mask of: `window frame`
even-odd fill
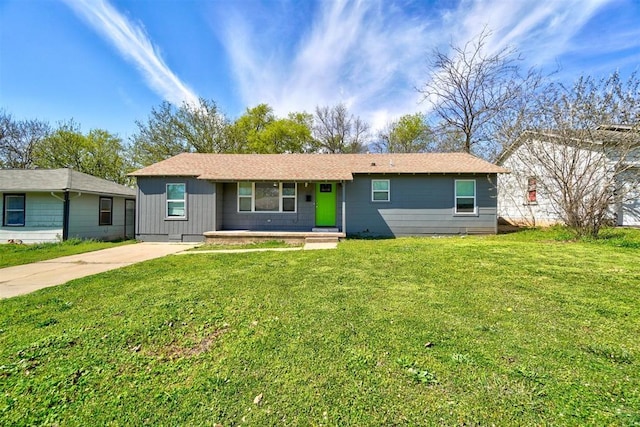
[[[109,226],[113,225],[113,197],[101,196],[99,197],[98,214],[98,226]],[[103,210],[102,205],[103,200],[109,201],[109,210]],[[105,212],[109,212],[109,218],[107,222],[103,221],[103,217],[102,217]]]
[[[538,205],[537,196],[537,177],[533,176],[527,177],[527,184],[525,201],[527,205]]]
[[[26,193],[4,193],[3,196],[3,217],[2,222],[3,226],[8,227],[26,227]],[[18,197],[22,198],[22,209],[8,209],[7,199],[11,197]],[[8,224],[8,212],[14,212],[22,212],[22,223],[18,224]]]
[[[236,209],[238,213],[264,213],[268,214],[279,213],[287,214],[292,213],[297,213],[298,192],[297,190],[298,186],[296,182],[290,181],[239,181],[236,188],[237,190],[237,204]],[[256,210],[256,184],[259,183],[278,183],[278,210]],[[285,195],[283,191],[285,184],[292,184],[295,192],[291,195]],[[292,199],[294,202],[293,210],[284,210],[284,199]],[[241,210],[241,199],[250,199],[250,210]],[[241,185],[250,184],[251,194],[241,194],[240,190]]]
[[[371,202],[378,203],[385,203],[391,201],[391,192],[390,179],[371,179]],[[387,182],[387,190],[375,190],[375,182]],[[375,195],[380,193],[387,193],[387,199],[375,199]]]
[[[166,183],[165,188],[166,203],[165,204],[165,219],[170,220],[183,220],[187,219],[187,184],[183,182],[173,182],[171,183]],[[178,184],[184,188],[183,193],[183,199],[169,199],[169,186],[173,186]],[[175,203],[178,202],[183,202],[183,210],[184,214],[181,216],[174,215],[170,215],[170,208],[169,210],[170,203]]]
[[[477,184],[476,179],[454,179],[454,215],[467,216],[473,216],[478,214],[477,201]],[[458,211],[458,199],[470,199],[472,196],[462,195],[458,195],[458,182],[473,182],[473,212],[468,212]]]

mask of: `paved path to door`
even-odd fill
[[[0,298],[6,298],[29,293],[47,287],[59,285],[74,279],[96,274],[152,259],[181,252],[194,247],[196,244],[154,243],[137,243],[102,250],[64,257],[18,266],[0,269]]]

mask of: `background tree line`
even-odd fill
[[[418,87],[425,113],[403,115],[374,133],[364,120],[350,112],[344,104],[316,107],[314,113],[294,112],[279,118],[268,104],[261,104],[248,109],[235,120],[229,119],[213,100],[201,99],[196,107],[165,102],[153,108],[145,121],[136,121],[137,130],[128,142],[104,129],[93,129],[84,134],[73,120],[61,123],[56,127],[37,119],[15,120],[8,112],[0,111],[0,168],[45,168],[68,167],[120,183],[127,183],[126,173],[183,152],[218,153],[356,153],[369,151],[396,153],[465,151],[493,162],[527,130],[540,133],[551,132],[565,136],[564,147],[576,144],[576,130],[582,130],[582,140],[593,139],[592,131],[600,124],[626,125],[632,131],[625,134],[625,153],[635,156],[640,114],[640,79],[633,73],[625,82],[616,71],[602,79],[582,75],[568,86],[553,80],[553,75],[543,75],[538,69],[523,69],[523,56],[514,48],[490,49],[491,30],[486,29],[463,45],[452,45],[445,51],[436,49],[428,56],[425,83]],[[561,199],[578,198],[576,191],[592,184],[566,175],[560,169],[566,162],[548,162],[549,189],[555,188]],[[613,199],[607,193],[598,199],[606,200],[604,207],[583,210],[597,212],[601,222]],[[617,158],[619,166],[627,163],[627,155]],[[562,217],[576,217],[577,212],[561,212]]]
[[[357,153],[371,150],[381,152],[418,152],[431,150],[431,132],[420,114],[407,115],[391,123],[373,139],[369,125],[359,117],[350,113],[344,104],[317,107],[314,114],[303,112],[294,112],[279,118],[268,104],[260,104],[247,110],[235,120],[230,120],[212,100],[200,99],[196,108],[184,104],[178,107],[166,101],[153,108],[146,121],[136,121],[137,130],[127,143],[118,136],[103,129],[92,129],[87,133],[83,133],[79,124],[70,119],[53,127],[48,123],[37,119],[15,120],[10,113],[0,110],[0,168],[55,168],[68,167],[119,183],[126,183],[128,172],[184,152],[217,153]]]

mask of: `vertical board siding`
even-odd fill
[[[357,175],[353,181],[347,184],[347,230],[350,235],[391,236],[417,235],[426,234],[496,233],[497,228],[495,174],[490,178],[484,175]],[[476,179],[476,193],[477,215],[454,215],[454,187],[456,179]],[[390,179],[390,202],[371,202],[371,179]]]
[[[393,236],[435,234],[495,233],[497,229],[495,175],[356,175],[353,182],[337,183],[336,220],[338,228],[342,223],[342,186],[346,185],[346,202],[347,230],[350,235]],[[237,182],[214,183],[193,178],[149,177],[139,177],[138,224],[137,237],[142,240],[153,241],[202,241],[204,232],[218,230],[283,231],[310,231],[315,225],[315,183],[297,183],[297,212],[237,212]],[[473,215],[454,215],[454,184],[456,179],[475,179],[477,213]],[[167,183],[187,183],[187,220],[169,220],[165,218]],[[390,179],[390,202],[371,202],[371,183],[371,179]]]
[[[138,239],[148,241],[167,241],[174,240],[195,242],[204,240],[203,232],[216,230],[216,184],[208,181],[185,177],[138,177],[139,196],[138,205],[139,216],[138,221],[139,226],[136,235]],[[187,219],[166,219],[166,183],[185,183],[187,194]]]
[[[237,183],[225,183],[221,185],[223,189],[222,212],[222,230],[278,231],[310,231],[315,225],[315,206],[314,197],[315,187],[313,183],[297,183],[297,212],[237,212]],[[307,195],[311,196],[311,201],[307,201]]]
[[[99,225],[99,201],[101,196],[92,194],[82,194],[79,196],[71,192],[70,197],[69,226],[69,232],[68,237],[73,238],[107,240],[115,240],[125,238],[125,203],[123,197],[113,197],[112,212],[112,225]]]
[[[21,240],[25,243],[56,242],[62,240],[63,218],[63,201],[54,197],[49,193],[25,193],[25,227],[5,227],[0,222],[0,243],[5,243],[11,239],[16,239]],[[0,219],[4,213],[4,198],[2,193],[0,193]],[[63,198],[63,193],[55,193],[58,197]]]

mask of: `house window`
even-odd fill
[[[248,212],[252,211],[253,199],[253,183],[249,182],[239,182],[238,185],[238,210],[242,212]]]
[[[263,182],[238,182],[238,212],[296,212],[297,191],[295,183]]]
[[[325,193],[331,193],[332,191],[332,184],[328,183],[321,183],[320,186],[320,192]]]
[[[282,211],[287,212],[295,212],[296,208],[296,183],[282,183]]]
[[[372,180],[372,201],[377,201],[375,202],[381,201],[386,202],[390,201],[390,180]]]
[[[527,183],[527,203],[530,204],[537,204],[537,179],[534,177],[529,177]]]
[[[476,214],[476,180],[455,180],[455,214]]]
[[[112,225],[112,215],[113,199],[109,197],[100,197],[99,202],[99,225]]]
[[[186,218],[186,184],[181,183],[166,184],[167,204],[167,208],[166,213],[168,218]]]
[[[3,224],[5,226],[25,226],[25,194],[5,194],[3,203],[4,207]]]

